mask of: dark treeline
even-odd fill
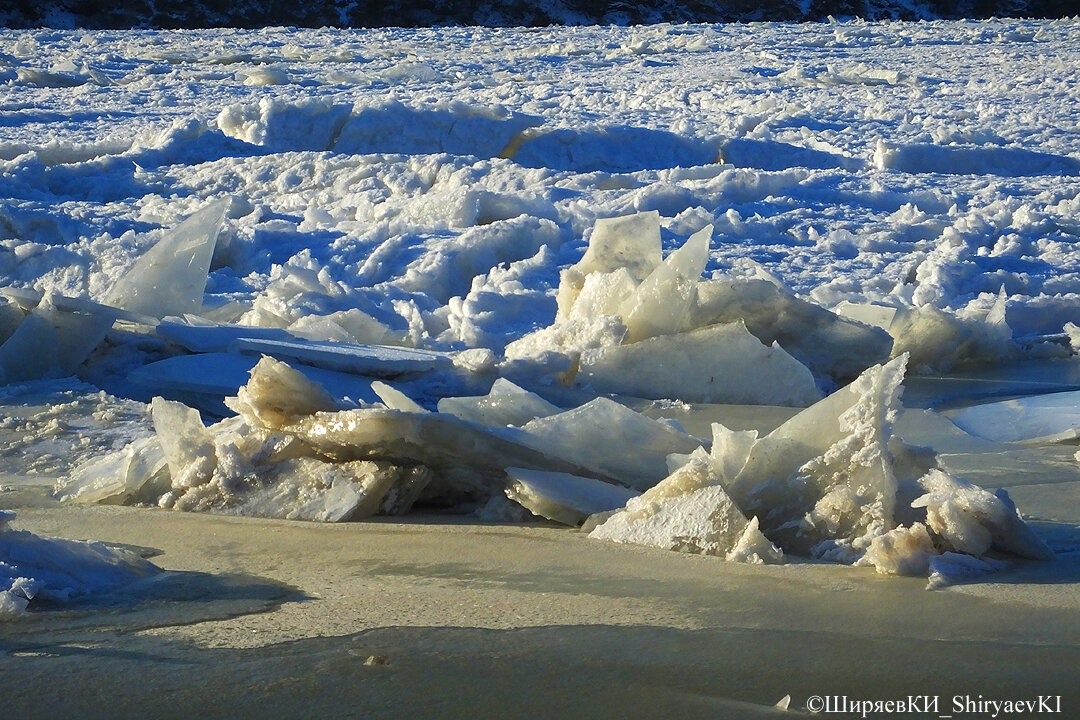
[[[518,0],[125,0],[0,0],[0,27],[169,28],[297,26],[377,27],[396,26],[415,27],[441,25],[527,26],[679,22],[816,21],[830,17],[902,20],[1004,17],[1056,18],[1076,14],[1077,0],[809,0],[690,0],[645,0],[637,3],[620,0],[545,0],[541,3]]]

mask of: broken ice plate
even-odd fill
[[[220,398],[235,394],[239,388],[248,382],[251,371],[258,362],[258,357],[226,353],[204,353],[200,354],[176,356],[140,367],[130,373],[128,379],[160,394],[174,392],[203,394]],[[370,386],[370,379],[361,376],[295,364],[296,369],[310,379],[320,384],[334,397],[340,400],[346,398],[361,402],[377,402],[378,398]]]
[[[409,373],[419,373],[452,367],[451,355],[447,353],[402,347],[351,344],[324,341],[294,340],[289,341],[249,338],[239,338],[230,344],[230,352],[265,355],[284,360],[342,372],[379,377],[393,377]]]

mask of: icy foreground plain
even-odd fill
[[[1077,437],[1066,405],[1031,402],[1022,406],[1030,431],[994,434],[995,409],[966,408],[954,415],[966,435],[938,413],[918,417],[910,436],[898,433],[902,374],[920,375],[922,405],[1031,392],[1037,371],[1055,376],[1041,391],[1077,388],[1072,334],[1080,320],[1080,169],[1075,22],[990,22],[383,31],[6,32],[0,36],[0,191],[0,371],[5,382],[4,478],[14,486],[56,481],[60,498],[326,521],[405,512],[417,502],[475,509],[484,519],[519,520],[534,514],[591,529],[592,536],[765,563],[795,553],[950,581],[1000,568],[990,549],[1034,560],[1076,553],[1055,526],[1046,540],[1022,522],[1009,495],[976,487],[1049,486],[1029,497],[1043,519],[1075,523],[1076,463],[1059,442]],[[729,429],[715,403],[807,407],[770,434],[760,419]],[[1037,368],[991,379],[986,364],[1042,361]],[[670,417],[712,412],[703,428],[687,429]],[[948,373],[976,373],[981,391],[950,381]],[[642,415],[595,392],[618,393]],[[916,448],[920,431],[939,455]]]

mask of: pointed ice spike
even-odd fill
[[[713,225],[707,225],[688,239],[684,245],[674,251],[650,273],[632,295],[621,305],[620,312],[629,331],[625,342],[631,343],[651,337],[679,332],[688,329],[688,318],[695,296],[695,289],[708,260],[709,245],[713,229]]]
[[[115,285],[105,299],[106,304],[159,318],[169,315],[200,312],[210,265],[218,234],[231,203],[231,199],[217,200],[195,213],[166,234],[139,258]]]
[[[744,466],[735,479],[726,486],[733,499],[750,515],[760,515],[767,536],[785,521],[801,518],[816,502],[815,492],[827,492],[830,488],[815,482],[808,495],[794,490],[789,482],[808,463],[818,459],[821,473],[841,467],[864,443],[879,449],[891,433],[891,424],[901,409],[900,397],[907,357],[902,355],[886,364],[868,369],[854,382],[796,415],[766,436],[754,443]],[[850,449],[846,443],[856,443]],[[859,432],[852,425],[857,423]]]
[[[425,413],[430,412],[421,406],[404,393],[390,385],[380,381],[373,381],[371,384],[371,389],[388,408],[405,412]]]

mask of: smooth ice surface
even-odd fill
[[[217,408],[224,397],[235,395],[238,389],[248,382],[251,371],[261,359],[251,355],[240,355],[228,353],[202,353],[195,355],[179,355],[142,366],[128,374],[128,380],[146,389],[166,394],[175,393],[190,397],[203,396]],[[299,364],[292,367],[304,376],[324,387],[335,399],[344,402],[346,398],[362,402],[375,402],[378,398],[371,390],[370,379],[350,373],[343,373]]]
[[[265,339],[283,341],[297,340],[296,336],[281,328],[236,325],[216,323],[190,315],[184,318],[167,317],[155,326],[155,332],[158,336],[196,353],[226,353],[232,344],[239,339]]]
[[[577,383],[590,386],[598,392],[611,392],[656,399],[669,398],[692,402],[807,406],[820,399],[821,395],[809,370],[778,346],[766,347],[740,321],[724,325],[715,325],[684,333],[655,337],[632,344],[588,350],[582,353]]]
[[[0,616],[25,611],[31,603],[59,604],[87,599],[113,591],[137,580],[160,572],[158,568],[129,550],[110,547],[98,542],[86,542],[40,536],[11,528],[10,524],[15,518],[15,513],[0,510]]]
[[[1042,443],[1074,441],[1080,434],[1080,392],[1073,391],[1028,397],[1024,397],[992,403],[971,406],[949,414],[950,419],[958,426],[969,433],[998,442],[1021,442]]]
[[[666,456],[672,453],[690,453],[700,444],[697,440],[664,424],[641,415],[620,404],[605,398],[598,398],[579,407],[529,422],[523,428],[523,441],[542,452],[574,462],[637,489],[646,489],[666,476]],[[619,438],[617,443],[612,443],[611,438]]]
[[[460,397],[449,397],[440,399],[438,403],[439,412],[448,413],[466,420],[494,426],[514,425],[521,426],[536,418],[545,417],[561,412],[560,408],[545,400],[537,394],[528,391],[503,378],[499,378],[493,384],[488,394],[484,396]]]
[[[197,212],[156,241],[113,286],[103,302],[131,311],[159,318],[187,313],[199,313],[203,304],[203,296],[218,234],[230,206],[230,200],[226,199],[213,202]]]
[[[407,348],[298,340],[286,341],[240,338],[230,344],[230,351],[248,354],[262,354],[336,371],[381,377],[391,377],[412,372],[421,372],[451,365],[449,357],[443,353]]]
[[[585,276],[596,271],[604,273],[626,268],[634,279],[642,281],[661,263],[660,214],[656,211],[647,211],[631,215],[612,218],[600,218],[595,222],[586,252],[573,269]]]
[[[508,498],[520,504],[536,515],[568,525],[575,526],[581,525],[588,516],[620,508],[640,492],[590,478],[555,472],[545,472],[524,468],[508,467],[507,474],[510,483],[505,491]]]

